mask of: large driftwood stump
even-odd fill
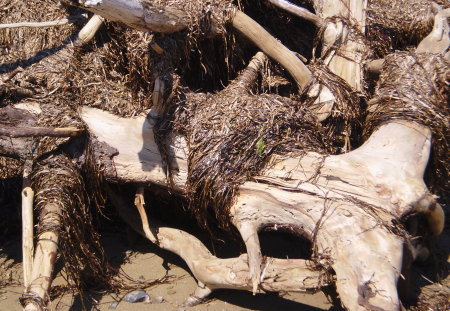
[[[410,238],[418,232],[408,233],[402,223],[407,219],[413,223],[424,218],[428,235],[440,235],[444,226],[444,212],[423,181],[432,146],[432,128],[405,117],[381,123],[360,147],[347,153],[332,155],[310,152],[302,154],[271,154],[265,169],[240,185],[228,215],[244,241],[248,253],[236,258],[218,259],[195,237],[181,230],[167,227],[146,215],[143,192],[146,185],[156,184],[176,195],[187,195],[190,164],[189,142],[181,133],[171,132],[161,142],[155,132],[158,120],[165,115],[165,83],[158,77],[154,80],[153,107],[146,115],[125,118],[88,106],[79,107],[78,116],[85,127],[90,151],[109,185],[107,192],[119,213],[129,225],[160,247],[177,254],[185,261],[198,282],[198,289],[186,302],[189,306],[198,303],[215,289],[230,288],[257,291],[314,291],[334,282],[343,306],[349,310],[400,310],[402,306],[396,287],[410,260],[420,256]],[[316,15],[284,1],[269,1],[280,7],[311,20],[320,30],[321,50],[314,55],[316,61],[310,66],[325,65],[331,74],[341,79],[347,89],[361,97],[365,97],[363,79],[368,48],[365,39],[367,1],[348,0],[336,1],[316,0],[314,4]],[[77,47],[88,42],[99,28],[104,18],[120,22],[131,28],[146,31],[169,33],[190,29],[192,20],[184,9],[186,4],[176,2],[169,5],[143,0],[90,0],[86,1],[68,1],[96,14],[75,39],[75,45],[68,44],[57,53],[20,72],[2,78],[2,83],[30,74],[36,79],[45,78],[59,84]],[[227,3],[207,11],[212,17],[209,31],[214,34],[220,26],[220,18],[229,17],[229,24],[268,56],[286,69],[303,95],[315,98],[310,108],[320,122],[328,122],[335,114],[340,114],[336,89],[329,88],[292,52],[247,15]],[[0,153],[12,157],[40,161],[69,146],[84,129],[67,127],[36,127],[42,112],[38,105],[17,104],[2,109],[2,127],[0,131]],[[43,309],[48,302],[48,292],[59,239],[57,230],[41,232],[32,269],[31,276],[27,276],[26,310]],[[262,230],[283,230],[307,238],[313,245],[313,257],[307,260],[267,258],[262,254],[258,234]],[[219,98],[233,87],[248,98],[259,98],[249,92],[266,60],[264,54],[258,53],[245,71],[227,88],[210,96]],[[39,203],[45,207],[40,221],[59,228],[63,206],[56,205],[45,197]],[[65,137],[65,145],[38,155],[34,154],[37,136]],[[433,56],[448,65],[438,54],[444,54],[447,49],[436,35],[430,35],[415,53],[436,52]],[[139,214],[132,205],[130,199],[115,190],[114,184],[134,184],[137,190],[135,201]],[[448,36],[447,11],[441,9],[436,17],[433,34],[443,33]],[[378,94],[369,104],[368,117],[379,107],[382,96]],[[437,69],[431,66],[423,66],[423,75],[438,76]],[[431,80],[427,96],[442,96],[448,100],[448,94],[439,95]],[[388,83],[405,83],[409,81],[389,81],[389,75],[379,86],[379,91]],[[187,100],[199,98],[205,94],[186,95]],[[380,70],[389,70],[389,57]],[[76,165],[64,157],[71,171]],[[402,56],[408,64],[414,54]],[[166,52],[158,46],[156,53],[163,56]],[[395,100],[394,111],[402,101],[401,97]],[[204,1],[197,4],[205,10]],[[66,176],[70,170],[60,169]],[[424,45],[430,41],[430,50]],[[161,153],[162,144],[166,152]]]

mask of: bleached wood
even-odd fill
[[[302,157],[272,157],[273,165],[259,176],[241,186],[236,205],[232,209],[233,221],[246,242],[250,267],[248,273],[249,287],[254,291],[256,275],[262,271],[258,243],[257,232],[269,224],[292,228],[301,231],[315,243],[318,252],[329,258],[329,265],[336,271],[338,291],[345,306],[351,310],[362,310],[369,303],[391,310],[398,308],[400,304],[396,291],[397,280],[402,267],[403,239],[385,229],[382,224],[387,224],[407,213],[415,210],[426,215],[433,232],[437,234],[442,231],[444,222],[442,210],[431,197],[423,181],[423,176],[430,152],[431,136],[429,129],[411,122],[401,121],[386,124],[380,127],[363,146],[346,154],[326,157],[312,152]],[[140,163],[133,165],[132,161],[139,161],[138,157],[133,158],[127,142],[136,138],[137,150],[145,150],[146,156],[141,154],[140,159],[146,159],[145,167],[163,167],[151,134],[151,126],[145,118],[122,119],[92,108],[83,108],[82,116],[91,131],[96,134],[98,139],[117,148],[120,153],[113,158],[118,178],[124,181],[154,182],[168,187],[163,170],[142,171]],[[177,190],[182,192],[186,181],[187,158],[184,138],[173,135],[167,143],[176,153],[175,161],[180,169],[175,174]],[[390,295],[376,295],[368,301],[360,299],[361,284],[371,284]],[[144,138],[147,147],[142,148],[142,126],[145,122],[148,138]],[[195,272],[197,278],[207,285],[202,272]],[[358,260],[348,260],[353,254],[358,254]],[[122,136],[108,134],[127,132]],[[173,145],[173,141],[178,141],[178,146]]]
[[[324,19],[336,17],[343,18],[345,22],[339,20],[327,23],[324,35],[324,51],[334,46],[336,50],[331,52],[324,60],[332,72],[344,79],[345,81],[357,91],[362,91],[363,63],[363,58],[366,48],[362,35],[358,38],[349,36],[352,27],[354,27],[363,34],[365,33],[366,18],[367,0],[343,0],[339,1],[325,0],[313,0],[317,15]]]
[[[252,19],[242,12],[237,10],[232,20],[232,26],[242,33],[251,41],[263,51],[266,55],[280,63],[291,75],[297,83],[301,89],[304,89],[311,80],[311,73],[309,70],[294,53],[287,48],[272,36],[262,27]]]
[[[194,276],[208,292],[214,289],[227,288],[247,290],[252,290],[252,284],[249,274],[247,259],[245,254],[237,258],[221,259],[216,257],[195,237],[184,231],[163,226],[153,219],[149,219],[150,227],[156,232],[157,244],[161,248],[172,252],[180,256],[187,264]],[[261,288],[266,291],[279,291],[284,290],[305,292],[318,290],[321,286],[326,286],[330,283],[324,276],[324,271],[315,268],[314,262],[300,259],[287,259],[267,258],[261,278]],[[126,202],[127,200],[116,191],[109,190],[109,194],[115,207],[126,223],[139,233],[146,237],[141,225],[141,220],[136,213]]]
[[[65,25],[69,23],[73,23],[78,20],[85,18],[84,16],[80,15],[76,16],[70,16],[70,17],[52,21],[38,22],[20,22],[14,23],[0,24],[0,29],[11,28],[32,28],[51,27],[63,25]]]
[[[189,24],[190,18],[187,13],[183,11],[170,6],[163,6],[151,1],[133,0],[73,0],[72,3],[76,3],[88,10],[104,17],[110,20],[121,22],[132,28],[144,31],[167,33],[171,33],[185,29]]]
[[[48,291],[51,285],[53,278],[52,274],[57,255],[59,238],[57,233],[53,231],[45,231],[39,235],[34,257],[31,282],[26,291],[24,296],[29,295],[40,298],[46,303],[50,302]],[[61,211],[59,206],[55,204],[48,204],[44,209],[43,215],[41,215],[41,223],[50,223],[55,226],[60,226],[60,216]],[[24,311],[42,311],[39,306],[31,302],[24,307]]]
[[[22,191],[22,238],[23,268],[23,272],[24,288],[29,287],[32,275],[32,262],[34,250],[33,235],[33,205],[34,193],[31,187],[25,187]]]
[[[309,21],[313,23],[318,27],[322,27],[323,21],[321,18],[302,7],[296,5],[286,0],[269,0],[269,2],[275,6],[280,8],[290,13]]]

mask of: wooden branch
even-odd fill
[[[43,301],[45,303],[49,302],[48,291],[52,282],[52,275],[57,254],[59,235],[53,231],[45,231],[40,234],[38,238],[39,239],[36,247],[36,251],[33,263],[31,282],[24,295],[25,300],[27,303],[24,309],[26,311],[42,311],[41,306],[33,301],[33,297]],[[60,226],[60,216],[61,211],[58,205],[50,203],[43,209],[44,213],[41,216],[41,223],[50,223],[54,226]]]
[[[150,228],[147,216],[145,209],[144,188],[145,187],[139,186],[136,192],[135,199],[134,203],[138,210],[141,220],[142,225],[142,229],[144,233],[146,238],[150,240],[153,243],[157,243],[157,238],[156,238],[154,233],[152,232],[155,230]]]
[[[16,23],[0,24],[0,29],[11,28],[16,28],[27,27],[31,28],[50,27],[59,26],[64,25],[69,23],[73,23],[81,19],[87,18],[86,17],[82,15],[78,15],[76,16],[70,16],[67,18],[52,21],[40,22],[22,22]]]
[[[121,22],[132,28],[144,31],[167,33],[171,33],[182,30],[187,28],[191,19],[186,12],[171,6],[163,6],[151,1],[135,0],[70,0],[69,2],[80,6],[87,10],[104,17],[109,20]]]
[[[30,284],[32,276],[32,263],[34,250],[33,233],[34,228],[33,225],[33,208],[34,192],[30,186],[29,175],[31,172],[33,162],[30,160],[26,160],[24,167],[23,181],[22,200],[22,244],[23,266],[23,271],[24,287],[27,288]]]
[[[22,137],[38,137],[42,136],[55,137],[72,137],[80,135],[84,130],[73,127],[58,128],[44,127],[0,127],[0,136],[5,136],[13,138]]]
[[[284,10],[299,17],[309,21],[313,23],[319,28],[323,25],[323,20],[319,17],[306,9],[296,5],[286,0],[268,0],[268,2],[279,8]]]
[[[282,65],[291,75],[297,83],[300,89],[303,90],[311,80],[312,76],[309,70],[294,53],[268,33],[265,29],[244,13],[237,10],[232,20],[233,27],[243,34],[268,56]]]
[[[150,226],[157,234],[158,246],[179,255],[186,263],[197,280],[206,288],[210,290],[224,288],[248,290],[252,289],[251,281],[248,277],[249,273],[246,254],[236,258],[220,259],[212,255],[206,247],[195,237],[181,230],[164,227],[154,219],[150,219]],[[324,276],[323,271],[315,269],[315,265],[308,260],[267,258],[261,282],[262,289],[268,291],[279,291],[283,290],[304,292],[316,290],[323,286],[327,286],[329,281]],[[117,192],[109,189],[108,193],[111,197],[113,204],[124,221],[137,232],[146,237],[140,222],[139,216],[130,207],[126,199]],[[188,301],[197,301],[192,296]]]

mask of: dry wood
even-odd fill
[[[237,10],[232,20],[232,25],[263,51],[266,55],[280,63],[291,75],[297,83],[302,91],[307,86],[311,79],[311,73],[308,69],[295,54],[272,36],[262,27],[252,19],[242,12]]]
[[[78,135],[82,133],[84,130],[72,127],[61,128],[39,127],[0,127],[0,136],[5,136],[13,138],[22,137],[37,137],[41,136],[58,137],[73,137]]]
[[[24,287],[27,288],[30,284],[31,279],[32,275],[32,263],[34,250],[33,233],[34,228],[33,225],[33,208],[34,192],[30,186],[29,175],[31,173],[32,165],[32,160],[26,160],[24,167],[23,181],[22,200],[22,244],[23,266],[23,271]]]
[[[145,187],[139,186],[136,192],[135,199],[134,203],[137,208],[140,215],[142,225],[142,229],[145,234],[145,237],[151,241],[153,243],[157,243],[157,240],[154,233],[153,234],[154,229],[150,228],[147,216],[145,209],[144,188]]]
[[[24,309],[26,311],[42,311],[44,310],[41,305],[33,300],[34,297],[38,298],[37,302],[41,300],[47,304],[50,300],[48,295],[48,291],[53,280],[52,275],[57,255],[58,247],[58,234],[53,231],[45,231],[40,234],[38,238],[38,242],[36,247],[36,251],[33,263],[31,282],[23,296],[30,299]],[[41,215],[41,223],[49,223],[55,226],[60,226],[60,207],[55,204],[48,204],[44,209],[43,215]]]
[[[40,22],[22,22],[16,23],[0,24],[0,29],[9,28],[15,28],[28,27],[32,28],[47,27],[51,27],[63,25],[70,23],[73,23],[81,19],[85,18],[86,17],[82,15],[79,15],[75,16],[70,16],[66,18],[52,21]]]
[[[269,2],[275,6],[280,8],[299,17],[300,17],[313,23],[318,27],[320,28],[323,24],[323,20],[319,17],[306,9],[296,5],[286,0],[269,0]]]
[[[336,21],[328,22],[325,29],[323,38],[324,61],[328,66],[331,71],[342,78],[357,91],[362,91],[362,85],[363,63],[366,50],[363,35],[365,28],[367,0],[345,0],[339,1],[315,0],[314,3],[316,10],[316,14],[323,19],[332,18],[337,18]]]
[[[256,232],[267,225],[266,221],[298,229],[315,242],[319,253],[327,257],[337,274],[337,287],[344,305],[351,310],[361,310],[358,289],[361,284],[376,282],[378,290],[391,294],[385,297],[378,295],[369,302],[389,310],[399,308],[399,301],[396,292],[396,284],[402,265],[402,239],[384,228],[382,224],[387,224],[412,210],[425,214],[432,230],[437,234],[442,231],[444,222],[442,208],[432,199],[423,181],[423,175],[430,151],[431,135],[429,129],[410,122],[397,122],[384,125],[361,147],[345,155],[324,157],[313,152],[301,158],[273,159],[276,164],[261,177],[256,177],[258,183],[248,182],[243,185],[234,211],[234,222],[247,244],[252,283],[250,288],[254,288],[255,277],[261,269],[261,258]],[[151,134],[151,125],[143,118],[123,119],[95,109],[84,108],[81,113],[91,132],[101,141],[118,149],[120,153],[113,158],[118,180],[128,181],[152,182],[167,186],[156,144],[150,139],[141,139]],[[186,144],[182,137],[172,136],[168,143],[173,151],[172,157],[178,169],[174,172],[177,190],[183,191],[187,172]],[[357,253],[359,260],[347,260]],[[128,133],[122,137],[108,133]],[[136,140],[129,147],[130,136]],[[133,146],[140,146],[135,150],[129,150]],[[371,260],[375,256],[378,260]]]
[[[70,3],[75,3],[92,12],[113,21],[118,21],[123,23],[132,28],[144,31],[167,33],[171,33],[185,29],[189,25],[190,19],[187,12],[168,6],[164,6],[158,5],[149,1],[135,0],[74,0]]]
[[[172,228],[164,227],[153,219],[149,220],[151,229],[157,233],[157,245],[163,249],[173,252],[178,255],[184,260],[199,283],[200,288],[196,291],[197,297],[192,297],[187,300],[188,305],[198,300],[198,293],[202,292],[208,294],[214,289],[227,288],[251,290],[252,286],[249,274],[246,254],[236,258],[220,259],[212,255],[206,247],[195,237],[184,231]],[[261,280],[261,288],[266,291],[279,291],[284,290],[305,292],[306,291],[314,291],[328,284],[329,280],[325,276],[322,270],[315,268],[314,264],[307,260],[266,258],[266,262]],[[117,192],[110,189],[108,192],[114,205],[126,223],[143,236],[147,236],[139,225],[141,221],[136,213],[129,206],[126,199]]]

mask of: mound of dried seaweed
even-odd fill
[[[264,94],[258,96],[246,95],[241,92],[234,92],[232,87],[217,94],[188,93],[184,102],[178,109],[175,121],[175,128],[185,134],[188,142],[189,150],[188,164],[189,170],[187,185],[187,195],[190,200],[190,208],[202,226],[208,227],[212,216],[224,227],[229,226],[228,211],[236,194],[238,186],[262,170],[269,156],[274,153],[281,154],[290,152],[303,153],[307,151],[327,152],[327,146],[316,118],[298,102],[280,96]]]
[[[14,69],[18,66],[26,67],[31,63],[35,62],[58,49],[64,41],[70,37],[78,27],[76,24],[67,24],[56,27],[34,28],[10,28],[0,29],[0,73],[4,73]],[[0,0],[0,20],[4,23],[31,22],[38,22],[51,21],[66,18],[72,15],[79,15],[81,10],[63,5],[59,1],[49,0],[28,0],[24,1],[14,0]]]
[[[369,0],[367,14],[367,37],[371,49],[375,51],[378,57],[383,57],[388,53],[395,50],[402,49],[408,46],[415,46],[431,31],[434,19],[433,5],[434,1],[428,0]]]

